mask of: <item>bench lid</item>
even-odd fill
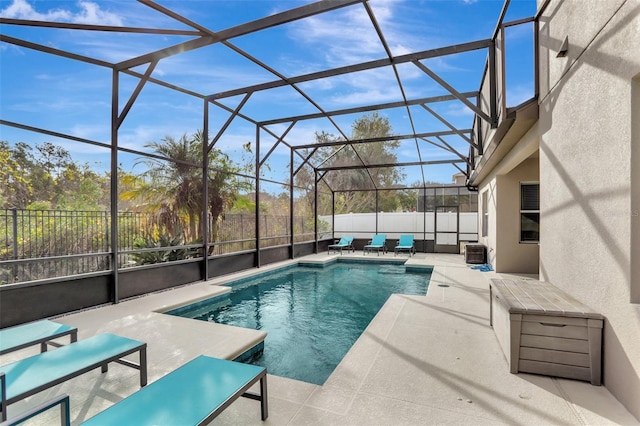
[[[548,282],[533,280],[491,279],[492,284],[497,292],[501,295],[503,301],[509,309],[510,313],[545,315],[600,319],[604,317],[565,292]]]

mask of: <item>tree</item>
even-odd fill
[[[33,201],[50,201],[55,207],[58,198],[64,191],[58,180],[64,170],[74,164],[68,151],[49,142],[45,142],[40,145],[36,145],[37,156],[30,152],[31,161],[34,166],[31,170],[30,178],[33,189]]]
[[[145,164],[146,169],[136,180],[130,176],[125,182],[130,189],[123,191],[120,196],[125,200],[138,200],[138,206],[156,214],[157,222],[162,228],[173,234],[184,232],[186,241],[199,241],[201,237],[203,206],[203,191],[202,144],[207,140],[199,130],[191,136],[183,135],[179,140],[167,135],[161,142],[151,142],[145,145],[164,159],[150,157],[141,159],[135,165]],[[211,238],[215,240],[217,225],[225,209],[234,202],[238,184],[234,174],[238,170],[227,155],[219,150],[211,149],[208,154],[209,170],[207,179],[208,197],[206,209],[212,221]]]
[[[5,208],[25,208],[31,197],[31,192],[29,182],[22,169],[20,159],[16,151],[11,149],[7,141],[0,141],[0,180],[4,183],[0,188],[0,207]]]
[[[366,165],[394,164],[398,160],[395,152],[399,146],[399,141],[392,139],[392,129],[388,118],[380,116],[375,112],[362,116],[352,124],[352,140],[357,140],[377,138],[390,138],[380,142],[368,142],[355,144],[337,145],[318,149],[312,160],[316,165],[321,163],[324,167],[361,166],[360,168],[334,170],[326,174],[323,179],[332,190],[337,191],[335,202],[335,210],[337,214],[352,212],[367,212],[376,211],[376,189],[394,188],[405,176],[394,167],[379,167],[367,169]],[[378,194],[378,209],[391,211],[397,209],[399,205],[392,192],[387,191]],[[316,133],[316,139],[317,143],[330,142],[341,142],[342,139],[326,132]],[[303,186],[312,183],[311,173],[307,171],[297,179]]]
[[[77,211],[86,210],[109,210],[109,199],[108,195],[109,187],[109,175],[100,175],[91,170],[88,164],[79,165],[75,163],[70,163],[60,174],[57,179],[57,185],[61,192],[56,201],[57,208],[63,210],[73,210]]]
[[[106,208],[105,200],[108,200],[108,175],[100,175],[92,171],[87,164],[80,165],[73,161],[68,151],[49,142],[37,145],[33,148],[24,142],[18,142],[12,148],[7,141],[1,141],[0,146],[0,175],[7,184],[0,188],[0,206],[22,209],[29,208],[37,208],[77,210],[102,209]]]

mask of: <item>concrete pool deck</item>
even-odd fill
[[[603,386],[593,386],[589,383],[527,374],[511,374],[489,322],[489,278],[509,276],[470,269],[461,255],[419,253],[408,260],[409,264],[435,266],[427,296],[392,295],[324,385],[320,386],[269,375],[269,419],[265,422],[260,422],[259,403],[243,398],[232,404],[213,424],[227,425],[338,425],[497,424],[549,425],[564,424],[571,425],[640,424]],[[157,312],[191,301],[210,297],[228,290],[218,284],[250,274],[243,273],[191,285],[61,317],[57,321],[79,327],[79,340],[101,332],[111,332],[147,342],[149,383],[201,354],[231,359],[265,337],[261,332],[165,315]],[[77,424],[139,389],[138,371],[116,364],[105,374],[93,371],[8,407],[9,417],[61,393],[70,394],[72,424]],[[261,268],[259,272],[299,261],[324,261],[337,256],[323,253]],[[36,347],[3,356],[0,365],[36,352]],[[54,412],[33,420],[29,424],[57,424],[58,414]],[[394,258],[393,253],[378,257],[357,253],[341,256],[373,260]],[[406,254],[395,258],[409,258]]]

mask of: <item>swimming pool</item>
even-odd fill
[[[233,289],[228,295],[173,310],[167,313],[184,317],[267,331],[263,351],[255,355],[249,362],[266,367],[269,373],[316,384],[322,385],[392,293],[426,295],[431,269],[407,270],[404,265],[397,264],[345,263],[339,262],[323,268],[300,266],[288,268],[255,278],[232,283]]]

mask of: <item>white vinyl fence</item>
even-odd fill
[[[459,241],[478,241],[478,212],[438,212],[436,217],[436,212],[381,212],[379,213],[355,213],[335,215],[334,232],[336,237],[348,234],[356,238],[369,239],[374,233],[386,234],[388,239],[397,239],[400,234],[413,234],[415,239],[436,240],[436,230],[437,232],[437,244],[457,245]],[[321,220],[331,223],[331,216],[320,216]],[[376,227],[376,215],[378,223]]]

